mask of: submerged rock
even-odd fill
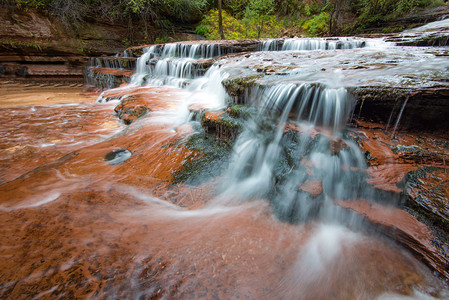
[[[127,125],[132,123],[152,110],[144,105],[140,104],[134,96],[130,96],[122,100],[120,104],[116,106],[114,110],[117,114],[120,119]]]
[[[106,154],[105,159],[110,165],[120,165],[130,158],[132,155],[132,154],[129,150],[125,149],[117,149],[119,150],[114,150]]]

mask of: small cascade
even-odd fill
[[[130,76],[132,72],[136,67],[136,58],[116,55],[118,56],[98,57],[93,57],[89,58],[89,65],[86,69],[85,74],[85,78],[86,84],[96,86],[102,90],[114,88],[124,83],[128,83],[130,80]]]
[[[283,51],[294,50],[298,51],[303,50],[326,50],[347,49],[351,49],[369,47],[377,47],[385,43],[381,40],[377,39],[360,39],[345,37],[340,38],[306,38],[278,39],[274,39],[263,41],[258,51]]]
[[[138,59],[136,72],[131,79],[131,83],[137,85],[145,84],[158,86],[165,85],[180,87],[184,87],[191,80],[203,75],[205,71],[202,65],[198,60],[210,59],[219,56],[223,54],[220,45],[210,44],[186,44],[174,43],[176,44],[157,45],[144,49],[144,54]]]
[[[212,44],[188,44],[176,43],[174,44],[167,44],[162,47],[161,54],[161,58],[173,57],[182,58],[205,59],[216,57],[223,55],[220,45]]]
[[[336,199],[352,199],[361,195],[366,187],[362,170],[365,168],[365,161],[355,142],[345,135],[345,125],[351,114],[354,101],[344,88],[330,88],[322,85],[308,84],[297,85],[293,84],[282,84],[254,91],[251,96],[261,99],[258,116],[245,123],[245,129],[236,141],[232,162],[223,185],[223,194],[228,196],[237,193],[236,197],[246,199],[269,198],[279,219],[297,222],[319,217],[333,218],[337,210],[332,201]]]
[[[362,48],[366,46],[366,42],[362,40],[346,39],[331,40],[321,39],[290,39],[285,41],[282,47],[282,50],[324,50],[345,49]]]
[[[258,49],[260,51],[278,51],[281,49],[282,49],[283,40],[277,39],[271,39],[263,41]]]

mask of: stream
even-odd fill
[[[0,298],[11,299],[99,298],[116,299],[447,299],[449,295],[446,281],[411,249],[366,221],[363,215],[346,207],[347,203],[366,203],[370,207],[385,206],[383,217],[405,222],[414,216],[393,213],[403,206],[403,194],[383,192],[371,183],[369,165],[356,137],[361,136],[350,124],[355,115],[356,99],[352,91],[357,88],[400,87],[407,90],[449,86],[449,62],[446,47],[423,48],[398,46],[381,38],[264,40],[253,52],[238,53],[214,43],[178,43],[145,47],[136,62],[136,69],[127,84],[103,91],[96,103],[20,106],[0,108],[3,124],[0,130]],[[398,116],[390,120],[388,136],[394,138],[406,113],[407,99],[399,105]],[[412,231],[417,239],[429,233],[427,227],[413,218]],[[222,120],[221,134],[233,137],[224,139],[204,124]],[[91,61],[94,67],[123,69],[121,64],[105,66],[99,59]]]

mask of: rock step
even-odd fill
[[[446,279],[449,279],[449,267],[448,262],[449,258],[447,252],[449,245],[447,242],[437,242],[438,238],[433,235],[429,227],[402,209],[384,206],[370,202],[361,200],[355,201],[339,201],[335,203],[344,208],[363,216],[366,221],[387,236],[398,242],[411,251],[427,265],[437,272]],[[434,245],[439,243],[439,247]]]

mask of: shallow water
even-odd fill
[[[36,298],[184,298],[317,299],[371,299],[444,298],[449,296],[445,284],[408,251],[363,223],[359,214],[342,209],[337,202],[373,195],[365,191],[368,170],[356,143],[347,136],[345,125],[352,111],[353,100],[345,88],[354,85],[401,85],[408,87],[442,84],[448,71],[446,60],[424,50],[397,48],[393,51],[386,46],[386,50],[371,48],[335,50],[264,52],[230,56],[218,61],[202,77],[185,79],[182,72],[165,74],[185,82],[165,80],[163,84],[177,87],[140,86],[149,71],[145,61],[137,61],[137,71],[130,85],[104,92],[96,103],[17,107],[0,109],[0,116],[5,121],[0,129],[0,159],[1,163],[0,210],[0,297],[13,299]],[[226,79],[255,74],[258,68],[266,70],[261,86],[247,93],[248,102],[256,106],[256,117],[249,118],[231,153],[231,163],[222,177],[210,178],[201,185],[174,184],[174,174],[188,162],[200,158],[202,154],[185,146],[188,140],[196,132],[199,123],[190,121],[189,105],[215,110],[225,107],[230,98],[221,83]],[[118,100],[133,96],[136,105],[145,105],[153,110],[127,127],[112,113]],[[184,51],[180,59],[190,56],[215,56],[214,48],[205,46],[200,55],[190,55],[182,48],[163,54],[172,58],[176,51]],[[291,142],[289,166],[284,173],[278,165],[287,142]],[[127,154],[119,163],[110,164],[111,152]],[[289,131],[295,143],[284,138]],[[419,221],[404,212],[414,223]]]
[[[107,104],[81,104],[50,107],[25,107],[13,110],[16,117],[33,109],[40,113],[20,122],[30,127],[45,130],[45,137],[59,134],[61,142],[52,147],[71,153],[58,159],[51,157],[42,146],[38,154],[17,158],[25,165],[39,154],[45,156],[47,163],[16,179],[11,178],[1,185],[0,219],[3,230],[0,236],[1,294],[3,298],[44,298],[67,297],[146,298],[156,297],[183,298],[232,298],[245,297],[263,299],[346,299],[350,298],[369,299],[393,294],[412,295],[419,293],[438,295],[441,285],[424,266],[393,243],[378,236],[332,223],[313,223],[293,225],[276,221],[266,201],[259,200],[224,206],[211,200],[214,196],[213,183],[195,187],[167,185],[174,169],[179,168],[192,152],[182,146],[169,146],[171,141],[185,138],[192,132],[167,121],[162,122],[156,113],[126,128],[116,123],[104,133],[104,123],[110,122],[112,106]],[[169,94],[175,103],[177,90],[150,88],[145,91],[158,97],[148,97],[161,114],[166,110],[177,110],[177,105],[163,105]],[[121,165],[111,166],[103,159],[109,151],[126,147],[133,155]],[[84,129],[72,133],[63,127],[45,123],[45,113],[56,109],[60,119]],[[23,138],[30,134],[15,123],[9,121],[2,130]],[[38,145],[41,139],[37,136],[24,141]],[[13,158],[4,159],[15,167]],[[2,139],[2,145],[7,145],[8,139]],[[63,137],[70,133],[74,140]],[[88,116],[77,118],[84,112]],[[75,142],[85,143],[76,147]]]

